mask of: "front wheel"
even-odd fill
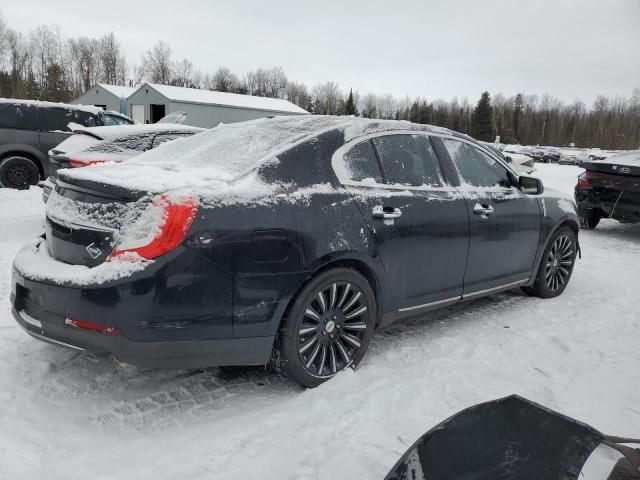
[[[545,249],[533,286],[522,288],[526,293],[530,295],[542,298],[552,298],[562,294],[568,283],[571,277],[577,252],[577,236],[571,228],[567,227],[561,227],[552,237]]]
[[[28,189],[29,187],[38,183],[40,176],[37,165],[30,159],[22,156],[13,156],[0,160],[0,186],[7,188],[22,189]]]
[[[315,387],[327,380],[346,368],[356,366],[364,356],[373,333],[377,311],[374,293],[367,280],[353,269],[338,268],[321,273],[300,292],[284,322],[280,343],[280,352],[286,374],[304,387]]]

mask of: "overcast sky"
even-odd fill
[[[441,0],[437,1],[375,0],[361,1],[247,0],[220,2],[202,0],[106,1],[92,2],[84,0],[11,0],[0,7],[8,26],[25,33],[39,24],[58,24],[65,36],[100,35],[112,30],[121,41],[131,65],[140,61],[141,54],[160,39],[170,43],[175,59],[187,57],[202,71],[211,72],[223,64],[240,73],[263,66],[281,65],[290,79],[311,85],[329,80],[337,82],[342,88],[398,96],[423,96],[429,99],[466,97],[474,102],[483,90],[511,95],[518,92],[551,94],[567,101],[579,98],[590,104],[597,94],[629,96],[633,88],[640,85],[640,0]]]

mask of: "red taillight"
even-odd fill
[[[107,160],[86,160],[74,159],[70,159],[68,162],[70,168],[76,168],[85,167],[90,165],[99,164],[107,162]]]
[[[73,327],[97,332],[111,335],[115,335],[119,333],[115,327],[108,327],[104,325],[97,323],[81,320],[70,318],[65,318],[65,324]]]
[[[591,187],[591,185],[588,179],[588,177],[587,172],[583,172],[578,178],[577,188],[582,189],[592,188]]]
[[[156,226],[152,222],[142,221],[142,228],[151,228],[156,227],[156,234],[142,245],[128,245],[126,235],[119,243],[114,251],[109,255],[108,260],[125,259],[131,255],[135,258],[137,256],[150,260],[158,257],[174,249],[181,243],[192,224],[198,207],[198,202],[195,198],[188,196],[175,200],[166,195],[162,195],[156,199],[149,208],[160,209],[159,219]]]

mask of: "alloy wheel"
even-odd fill
[[[298,354],[305,369],[309,374],[319,377],[330,377],[352,364],[354,357],[362,345],[367,328],[366,315],[370,314],[365,297],[358,287],[350,283],[334,282],[320,289],[312,300],[307,304],[298,328]]]
[[[545,282],[548,288],[552,291],[557,291],[564,287],[569,279],[574,260],[574,244],[571,238],[567,235],[560,235],[553,243],[547,255],[545,273]]]

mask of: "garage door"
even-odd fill
[[[134,104],[131,111],[133,121],[143,124],[144,124],[145,116],[144,105],[138,105]]]

